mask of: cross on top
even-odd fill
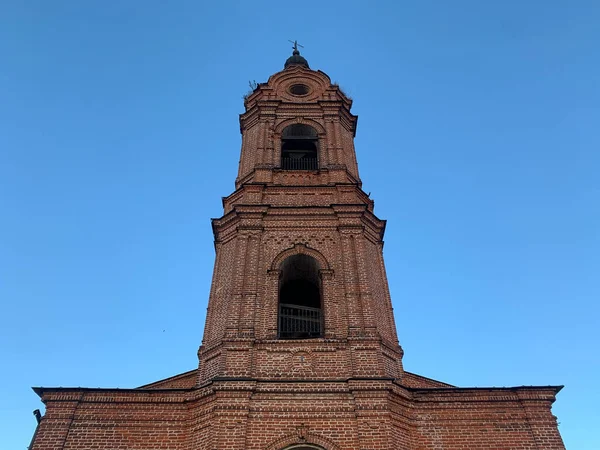
[[[295,52],[299,52],[298,47],[304,48],[304,46],[297,43],[297,40],[291,41],[293,40],[289,40],[289,42],[294,43],[293,48]]]

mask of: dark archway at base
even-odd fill
[[[324,448],[319,446],[313,445],[301,444],[297,444],[299,445],[294,445],[286,447],[281,450],[325,450]]]

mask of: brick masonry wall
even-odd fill
[[[419,390],[413,390],[415,427],[413,444],[415,449],[446,448],[483,448],[487,445],[495,449],[564,449],[563,443],[557,429],[556,419],[551,413],[551,405],[559,388],[533,388],[524,387],[508,389],[462,389],[458,388]]]
[[[499,449],[559,450],[564,448],[550,409],[557,389],[552,387],[538,388],[406,388],[389,380],[355,380],[344,381],[305,381],[294,380],[273,382],[241,381],[216,381],[204,387],[185,389],[132,390],[56,389],[40,392],[48,408],[32,450],[91,449],[253,450],[264,449],[282,450],[291,444],[317,444],[327,450],[351,450]]]
[[[166,448],[176,450],[187,449],[188,428],[185,423],[188,412],[181,392],[141,391],[90,390],[64,389],[59,388],[44,393],[42,398],[46,405],[46,412],[40,424],[32,450],[79,449],[137,449]]]
[[[326,346],[317,340],[303,341],[303,350],[297,340],[293,345],[295,352],[302,351],[310,355],[312,374],[316,377],[387,376],[397,378],[401,377],[401,350],[398,345],[383,261],[381,241],[383,224],[371,214],[366,206],[358,205],[356,195],[347,206],[324,207],[300,206],[294,208],[263,205],[235,205],[231,213],[213,222],[218,250],[203,345],[200,351],[200,384],[216,376],[270,376],[277,377],[289,372],[290,342],[277,340],[279,264],[285,257],[301,252],[316,258],[321,268]]]

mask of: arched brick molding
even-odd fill
[[[322,124],[317,121],[307,118],[297,117],[282,121],[276,126],[274,132],[280,139],[283,129],[290,125],[299,124],[309,125],[315,129],[320,137],[324,136],[326,133],[326,131]]]
[[[305,244],[301,243],[296,243],[293,247],[285,250],[278,254],[273,261],[270,268],[270,271],[279,271],[282,262],[289,257],[298,254],[305,254],[312,257],[318,262],[320,270],[323,272],[329,272],[331,270],[326,258],[318,251],[309,247]]]
[[[333,91],[337,86],[331,85],[331,79],[324,72],[318,71],[307,70],[303,68],[288,68],[270,77],[267,85],[272,88],[275,95],[285,100],[296,103],[312,102],[320,98],[328,98],[327,91]],[[299,97],[289,92],[289,87],[295,84],[305,84],[309,86],[311,92],[304,96]]]
[[[313,433],[307,430],[307,427],[299,427],[296,431],[276,440],[269,445],[265,450],[302,450],[306,449],[325,450],[341,450],[335,443],[324,437]]]
[[[324,450],[323,447],[319,446],[315,446],[310,444],[300,444],[298,445],[293,445],[285,448],[284,450]]]

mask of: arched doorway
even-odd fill
[[[281,450],[326,450],[322,447],[314,445],[300,444],[298,445],[294,445],[286,447]]]

